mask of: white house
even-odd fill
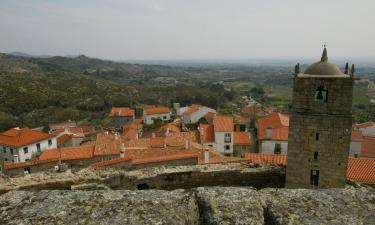
[[[144,123],[148,125],[153,124],[155,119],[160,119],[163,121],[169,121],[171,118],[171,110],[167,107],[155,107],[151,108],[148,108],[144,109],[144,113],[143,115],[144,119]]]
[[[287,154],[288,144],[289,119],[289,116],[290,115],[276,112],[264,117],[257,120],[258,133],[259,147],[259,153],[268,154]]]
[[[205,106],[195,105],[191,105],[193,106],[189,106],[180,108],[176,115],[178,115],[182,116],[183,121],[187,124],[196,123],[208,113],[211,113],[216,114],[216,110],[209,108]]]
[[[233,152],[234,134],[233,136],[234,128],[233,118],[232,116],[228,116],[216,115],[213,120],[214,129],[215,145],[214,147],[219,151],[227,155],[229,155],[233,154]]]
[[[57,148],[57,143],[55,135],[45,133],[27,128],[14,128],[7,131],[0,133],[0,149],[2,156],[3,154],[4,161],[13,162],[24,162],[29,160],[33,158],[37,154],[49,149]]]

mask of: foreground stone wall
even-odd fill
[[[276,166],[256,166],[249,164],[232,163],[234,164],[220,164],[198,165],[167,167],[160,167],[148,168],[137,170],[98,170],[86,169],[73,173],[69,170],[63,173],[56,173],[52,172],[46,173],[37,173],[22,177],[3,179],[0,178],[0,194],[13,190],[72,190],[70,189],[90,190],[101,189],[113,189],[120,190],[125,189],[129,190],[144,189],[161,189],[168,190],[193,188],[203,186],[252,186],[259,189],[269,187],[284,187],[285,177],[285,172],[283,168]]]
[[[167,191],[158,190],[136,191],[123,190],[97,191],[12,191],[0,196],[0,224],[137,224],[182,224],[245,225],[289,225],[312,224],[331,224],[344,225],[375,224],[375,190],[370,188],[366,189],[327,189],[323,190],[289,189],[266,189],[259,191],[249,187],[201,187],[196,189]]]

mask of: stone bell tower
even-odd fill
[[[345,186],[352,124],[352,115],[351,111],[354,79],[354,64],[352,67],[350,75],[348,73],[348,64],[346,64],[345,72],[343,74],[337,66],[328,62],[327,49],[324,48],[321,60],[311,65],[301,74],[298,63],[295,68],[292,107],[290,121],[288,148],[288,159],[286,173],[286,188],[336,188]]]

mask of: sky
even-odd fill
[[[375,1],[370,0],[219,0],[0,0],[0,52],[10,52],[17,51],[31,54],[64,55],[83,54],[94,57],[116,60],[215,60],[258,59],[319,58],[322,51],[322,43],[327,42],[329,57],[356,58],[370,59],[375,57],[375,12]]]

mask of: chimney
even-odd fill
[[[119,133],[115,133],[114,135],[114,139],[117,140],[119,139],[118,134]]]
[[[204,162],[205,164],[209,163],[209,149],[207,146],[204,151]]]
[[[169,136],[170,130],[168,126],[165,134],[165,136]]]
[[[164,141],[164,145],[163,146],[165,150],[167,147],[167,145]]]
[[[185,140],[185,149],[188,150],[189,148],[189,146],[190,144],[188,140]]]
[[[120,147],[120,158],[124,158],[125,156],[125,147],[123,143]]]
[[[245,132],[248,132],[248,128],[245,128]]]
[[[153,131],[152,136],[152,138],[155,138],[155,133]]]

